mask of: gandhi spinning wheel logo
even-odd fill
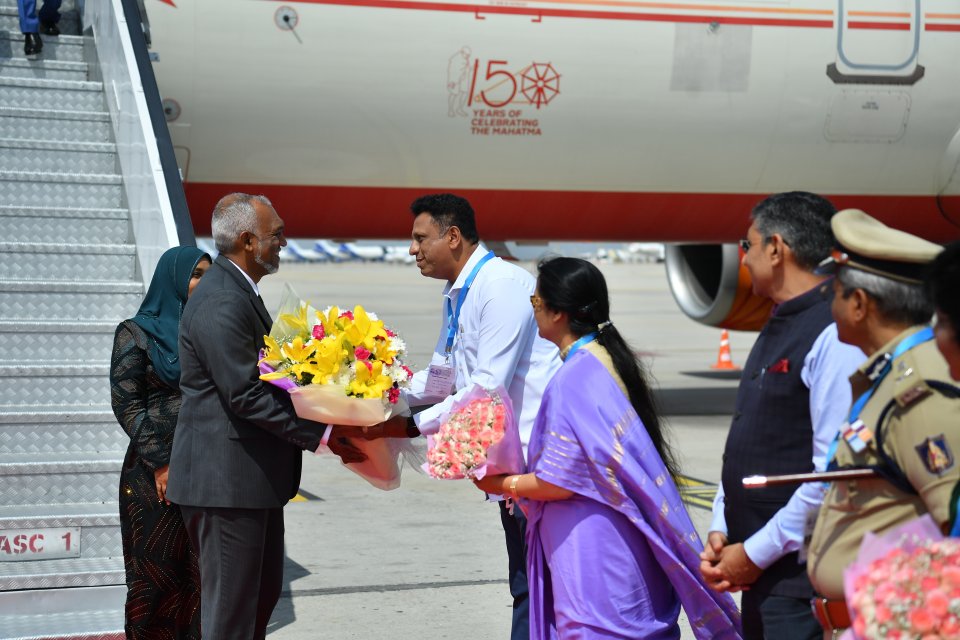
[[[553,67],[551,63],[533,63],[520,73],[521,85],[520,89],[525,98],[538,109],[543,105],[547,104],[560,93],[559,83],[560,76]]]
[[[483,60],[473,57],[471,47],[465,46],[448,58],[447,73],[448,117],[471,116],[468,110],[477,108],[496,109],[507,107],[533,107],[538,110],[552,102],[560,93],[560,75],[551,62],[532,62],[524,66],[512,65],[509,60],[499,59]]]

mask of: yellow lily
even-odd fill
[[[336,325],[340,312],[339,308],[335,306],[331,307],[326,315],[319,311],[317,313],[317,317],[320,321],[323,327],[326,336],[337,335],[340,333],[340,329]]]
[[[358,305],[353,311],[354,321],[345,327],[344,334],[346,340],[355,346],[362,346],[371,352],[376,349],[376,337],[386,338],[387,334],[382,321],[379,320],[375,321],[371,320],[363,308]]]
[[[383,364],[377,360],[369,363],[359,362],[355,363],[355,378],[347,386],[347,394],[364,398],[381,398],[392,385],[392,380],[383,374]]]
[[[397,355],[398,351],[391,349],[391,341],[387,340],[377,340],[373,353],[374,357],[388,365],[393,364],[394,359]]]
[[[281,354],[285,360],[289,362],[288,372],[294,374],[298,380],[302,380],[303,374],[305,369],[308,365],[315,351],[315,345],[304,342],[302,338],[298,336],[291,341],[283,343],[280,347]]]
[[[326,384],[331,377],[339,373],[341,365],[344,359],[344,351],[342,345],[342,339],[338,337],[327,336],[317,344],[313,361],[317,371],[314,383]]]
[[[276,322],[272,331],[275,335],[286,336],[293,336],[298,335],[309,339],[310,326],[307,319],[308,304],[302,301],[296,314],[285,313],[280,315]]]
[[[258,363],[266,361],[271,363],[278,362],[282,359],[280,348],[276,340],[268,335],[264,335],[264,351],[263,349],[264,356]]]

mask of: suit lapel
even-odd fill
[[[266,328],[268,334],[272,327],[272,319],[263,302],[260,296],[257,295],[250,284],[240,271],[238,267],[225,257],[221,255],[216,258],[215,262],[223,268],[236,285],[248,294],[252,305]]]

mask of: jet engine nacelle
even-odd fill
[[[704,324],[734,330],[759,330],[769,317],[773,301],[753,295],[749,272],[741,264],[741,253],[737,244],[710,245],[702,244],[666,245],[665,260],[667,276],[673,297],[682,311],[690,318]]]

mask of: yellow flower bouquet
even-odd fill
[[[335,306],[319,311],[300,299],[287,284],[277,320],[264,340],[265,346],[260,355],[259,366],[261,379],[288,391],[298,417],[323,423],[356,426],[371,426],[408,410],[400,390],[408,386],[414,373],[401,361],[406,349],[404,341],[373,314],[359,305],[345,311]],[[354,439],[353,444],[368,454],[367,462],[346,465],[380,488],[391,489],[399,485],[399,457],[401,453],[417,456],[411,447],[402,446],[406,441],[393,442],[386,439],[368,441]]]

